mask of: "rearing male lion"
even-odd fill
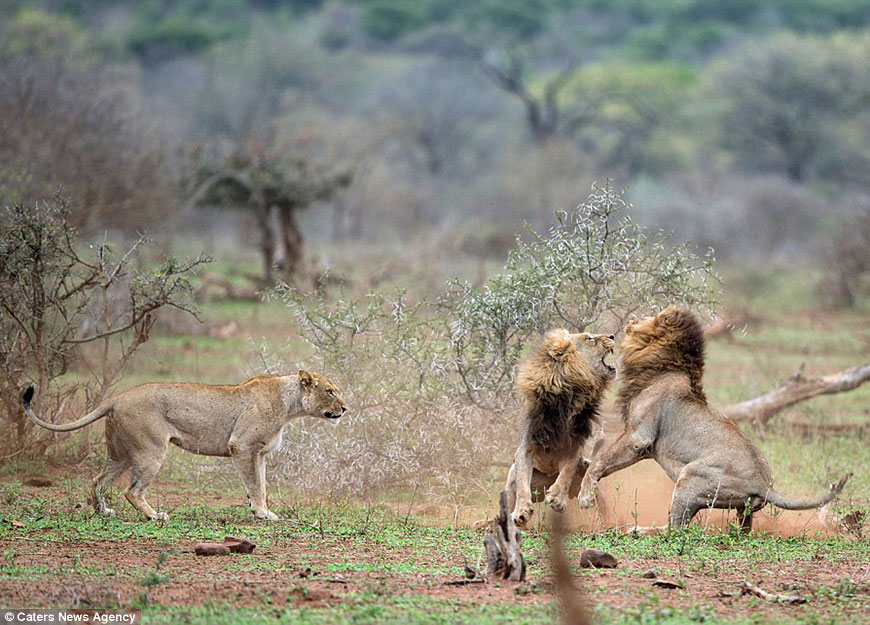
[[[105,401],[93,411],[76,422],[60,425],[44,422],[29,407],[35,390],[30,386],[23,395],[25,412],[36,425],[58,432],[73,431],[106,417],[105,431],[110,465],[93,480],[93,504],[102,515],[115,516],[115,511],[105,505],[104,492],[126,469],[131,468],[131,483],[125,494],[128,501],[149,519],[168,520],[166,513],[155,511],[144,498],[144,493],[165,460],[169,442],[196,454],[232,457],[244,484],[254,515],[260,519],[277,520],[277,516],[268,510],[266,500],[265,455],[279,448],[284,427],[291,418],[306,415],[336,420],[348,410],[336,387],[322,374],[300,370],[296,376],[256,375],[235,386],[174,383],[140,385]]]
[[[605,362],[605,357],[613,352],[615,337],[585,333],[573,334],[563,329],[551,330],[520,367],[517,376],[517,386],[524,398],[526,406],[526,424],[524,433],[508,475],[506,487],[508,507],[513,509],[512,516],[515,525],[524,526],[533,514],[532,502],[543,499],[555,512],[565,511],[569,496],[576,496],[585,463],[582,449],[591,432],[603,394],[616,370]]]
[[[625,430],[614,443],[594,459],[583,479],[579,498],[581,506],[588,507],[594,504],[594,490],[599,479],[646,458],[654,458],[675,483],[670,514],[670,526],[686,525],[703,508],[735,509],[744,532],[751,530],[752,514],[770,503],[781,508],[795,510],[815,508],[828,503],[841,492],[851,473],[847,474],[824,495],[815,498],[798,500],[787,498],[773,489],[770,469],[759,449],[743,434],[735,423],[709,406],[702,387],[704,360],[704,335],[698,319],[690,311],[672,306],[655,315],[629,324],[621,344],[621,388],[618,396]]]

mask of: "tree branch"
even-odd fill
[[[726,416],[736,421],[756,421],[764,425],[776,414],[785,408],[800,402],[822,394],[834,394],[853,390],[870,380],[870,363],[849,368],[845,371],[828,375],[820,378],[804,378],[802,365],[796,373],[775,389],[761,396],[725,407],[722,411]]]

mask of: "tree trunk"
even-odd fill
[[[273,272],[275,248],[275,239],[270,220],[270,207],[265,204],[261,204],[255,208],[257,223],[260,230],[260,249],[263,262],[263,281],[265,285],[270,286],[274,284],[274,276]]]
[[[761,396],[725,407],[721,412],[735,421],[756,421],[764,425],[776,414],[785,408],[819,395],[839,393],[855,389],[870,379],[870,364],[853,367],[845,371],[828,375],[820,378],[804,378],[803,373],[803,365],[796,373],[775,389]]]
[[[279,209],[279,219],[281,231],[281,238],[286,264],[286,274],[288,282],[293,279],[304,256],[303,239],[295,219],[296,207],[294,204],[289,206],[281,206]]]

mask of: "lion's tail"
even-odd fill
[[[58,425],[44,421],[35,415],[31,408],[30,403],[34,394],[34,390],[33,386],[29,386],[25,391],[22,397],[25,413],[33,422],[41,427],[57,432],[66,432],[76,430],[84,427],[96,421],[105,416],[112,410],[112,404],[105,404],[97,408],[77,421],[68,424]]]
[[[852,472],[848,472],[838,483],[831,485],[829,492],[824,495],[815,498],[807,499],[790,499],[772,489],[766,493],[759,495],[764,497],[766,501],[780,508],[790,510],[802,510],[816,508],[820,507],[830,502],[841,493],[846,483],[852,475]]]

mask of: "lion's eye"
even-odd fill
[[[330,396],[334,396],[335,394],[333,390],[328,388],[327,393]]]
[[[590,336],[585,338],[586,341],[594,341],[594,337]]]

